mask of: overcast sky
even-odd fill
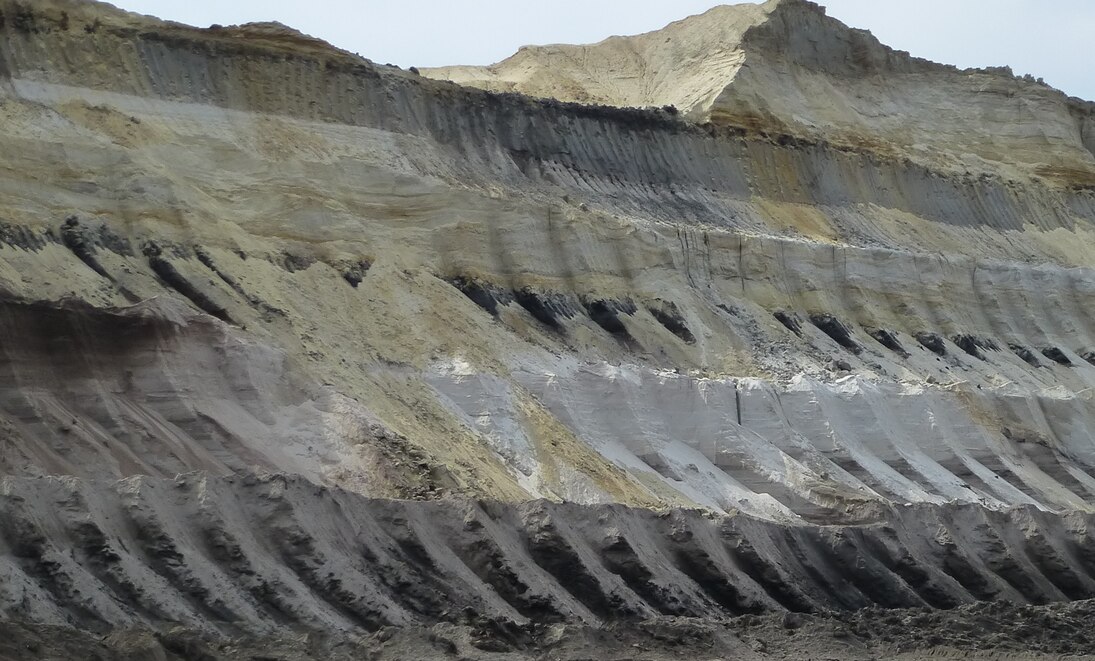
[[[452,64],[487,64],[503,59],[525,44],[596,42],[610,35],[642,33],[722,3],[706,0],[369,0],[117,0],[113,3],[126,9],[199,26],[276,20],[377,62],[419,67]],[[1018,75],[1029,73],[1073,95],[1095,101],[1095,0],[826,0],[829,14],[854,27],[869,29],[886,44],[924,58],[965,67],[1010,65]]]

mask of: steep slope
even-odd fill
[[[631,37],[611,37],[594,45],[569,45],[525,46],[510,58],[491,66],[456,66],[422,69],[424,75],[499,92],[516,92],[533,96],[585,103],[630,107],[645,107],[672,104],[691,117],[699,119],[710,108],[718,89],[734,79],[747,57],[744,42],[747,33],[768,21],[780,3],[770,2],[764,5],[748,4],[716,7],[703,14],[672,23],[660,30]]]
[[[217,479],[195,472],[168,480],[140,477],[109,483],[62,478],[5,478],[0,516],[11,551],[3,562],[3,609],[32,621],[98,631],[169,622],[216,633],[273,632],[286,622],[305,628],[347,631],[460,620],[464,611],[501,621],[597,623],[667,616],[717,619],[770,611],[821,612],[881,605],[887,608],[952,608],[977,598],[1039,603],[1095,597],[1090,515],[1057,516],[1028,507],[1000,514],[977,506],[892,508],[868,526],[788,526],[741,515],[714,517],[699,511],[661,512],[606,505],[594,511],[575,504],[370,500],[349,492],[323,488],[300,477],[241,475]],[[922,535],[924,524],[932,526],[934,537]]]
[[[487,67],[448,67],[423,70],[424,75],[497,91],[509,91],[578,102],[640,107],[672,105],[692,120],[806,137],[880,152],[953,171],[1007,171],[1009,176],[1041,176],[1061,185],[1095,186],[1095,104],[1069,97],[1035,80],[1014,77],[1009,69],[962,70],[926,61],[886,47],[868,32],[852,29],[825,15],[824,8],[806,0],[769,0],[761,5],[720,6],[653,32],[631,37],[613,37],[589,46],[527,46],[509,59]]]
[[[1001,156],[967,172],[948,160],[981,148],[957,138],[937,158],[917,159],[886,127],[929,110],[882,105],[870,144],[828,129],[812,132],[775,118],[698,124],[678,115],[490,93],[373,64],[276,24],[202,30],[135,16],[90,1],[0,2],[0,471],[1,617],[94,630],[178,622],[207,632],[264,634],[281,625],[336,631],[459,621],[458,607],[492,618],[597,623],[669,615],[720,617],[766,611],[938,606],[1002,599],[1034,604],[1091,597],[1095,579],[1088,537],[1095,496],[1095,333],[1088,312],[1095,301],[1095,188],[1038,174],[1033,162],[1084,164],[1076,134],[1058,131],[1060,117],[1087,107],[1046,89],[1047,110],[1030,116],[1030,134],[1059,135],[1039,142],[999,133]],[[799,63],[798,44],[844,34],[812,4],[788,2],[718,10],[709,16]],[[817,69],[812,74],[905,96],[909,78]],[[921,62],[908,74],[936,95],[972,75]],[[776,65],[749,50],[727,89]],[[700,89],[718,77],[697,60],[695,78],[669,71],[664,82]],[[850,126],[866,121],[853,107],[839,117]]]

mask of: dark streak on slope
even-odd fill
[[[844,324],[833,316],[828,314],[812,314],[810,318],[811,323],[827,335],[843,348],[856,355],[862,354],[862,347],[852,338],[850,329]]]
[[[475,279],[461,276],[457,276],[447,280],[473,302],[494,317],[498,318],[498,305],[508,303],[512,298],[508,295],[504,295],[496,288],[486,283],[481,282]]]
[[[1040,367],[1041,364],[1034,352],[1027,348],[1016,344],[1010,344],[1009,347],[1017,356],[1033,367]]]
[[[598,300],[583,300],[582,303],[589,317],[602,328],[629,349],[634,350],[641,348],[631,335],[626,326],[620,318],[620,314],[633,315],[637,308],[631,300],[618,301]]]
[[[778,310],[773,313],[774,318],[778,321],[785,327],[797,336],[801,336],[801,323],[797,316],[794,313]]]
[[[62,241],[69,250],[86,265],[103,278],[114,281],[112,277],[96,258],[94,246],[86,238],[77,218],[73,216],[66,219],[60,230]]]
[[[1041,352],[1045,357],[1062,366],[1071,367],[1073,364],[1066,354],[1059,348],[1055,347],[1046,347],[1041,350]]]
[[[153,242],[149,242],[144,246],[144,251],[151,269],[165,284],[186,298],[202,311],[227,323],[234,323],[226,310],[202,292],[183,276],[178,271],[168,260],[163,257],[161,248]]]
[[[896,333],[890,330],[875,328],[865,329],[870,336],[888,349],[904,358],[908,358],[910,355],[897,338]]]
[[[534,318],[550,329],[560,334],[567,334],[561,318],[570,318],[574,314],[560,295],[547,294],[534,291],[528,288],[513,290],[513,299]]]
[[[943,339],[939,334],[931,332],[919,332],[914,336],[922,346],[941,357],[945,356],[947,352],[945,343]]]
[[[648,312],[664,327],[683,341],[689,344],[695,343],[695,337],[685,323],[684,319],[674,302],[658,300],[655,304],[647,306]]]

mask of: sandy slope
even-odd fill
[[[0,1],[0,513],[0,620],[101,632],[180,625],[223,641],[288,628],[349,641],[394,626],[392,655],[410,654],[447,626],[463,647],[471,617],[566,624],[573,658],[644,642],[636,622],[675,614],[710,632],[744,613],[816,612],[873,606],[946,608],[993,599],[1040,605],[1090,598],[1095,587],[1089,530],[1095,498],[1093,281],[1095,192],[1088,183],[1087,105],[997,72],[960,72],[895,54],[799,1],[720,10],[672,26],[670,47],[658,33],[591,48],[583,82],[617,80],[626,67],[669,72],[648,85],[627,74],[619,94],[712,93],[709,109],[679,115],[493,94],[375,65],[276,24],[197,30],[74,0]],[[1017,612],[1030,627],[1087,608],[1082,604]],[[920,146],[916,133],[951,106],[961,111]],[[1043,651],[1082,651],[1087,639],[1074,631]],[[149,633],[102,641],[102,645],[151,645]],[[758,98],[799,119],[755,112]],[[1005,97],[1023,102],[1023,121],[1011,121]],[[598,634],[611,621],[628,630],[618,641]],[[865,655],[895,652],[884,641],[859,648]],[[863,61],[849,70],[847,48],[862,49]],[[821,83],[856,103],[815,93]],[[537,638],[520,655],[551,647]],[[861,615],[888,627],[891,614]],[[809,645],[773,652],[809,655]]]
[[[134,477],[114,483],[67,478],[5,478],[0,505],[6,554],[0,567],[0,606],[13,617],[98,631],[170,621],[216,633],[268,633],[291,621],[307,628],[346,631],[455,621],[465,611],[522,622],[580,621],[593,624],[661,615],[722,618],[774,611],[819,612],[872,606],[949,608],[979,600],[1043,603],[1095,596],[1090,515],[1055,515],[1028,508],[998,513],[976,505],[910,506],[876,511],[868,522],[842,526],[785,525],[741,514],[715,516],[699,511],[666,511],[534,501],[518,505],[450,500],[427,502],[380,500],[322,487],[301,477],[263,474],[219,478],[188,472],[170,480]]]
[[[854,30],[825,15],[824,8],[805,0],[770,0],[764,3],[720,6],[646,34],[611,38],[593,45],[526,46],[506,60],[487,67],[446,67],[423,70],[424,75],[483,88],[586,103],[642,107],[671,105],[692,120],[787,133],[885,152],[937,167],[963,171],[1005,170],[1012,176],[1036,176],[1089,186],[1095,181],[1095,104],[1066,96],[1036,80],[1015,78],[1007,68],[963,70],[926,61],[886,47],[866,31]]]

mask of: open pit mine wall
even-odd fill
[[[246,29],[203,31],[109,15],[99,22],[84,4],[29,6],[5,2],[0,62],[5,97],[42,115],[27,125],[43,137],[12,129],[7,288],[21,300],[85,297],[97,305],[123,305],[169,291],[207,314],[249,329],[284,318],[323,318],[300,296],[281,308],[248,290],[248,277],[284,284],[316,261],[317,242],[348,245],[349,259],[322,264],[342,287],[356,288],[368,268],[396,244],[414,266],[450,281],[484,310],[447,288],[442,306],[404,313],[418,326],[434,315],[461,319],[454,327],[484,329],[490,340],[455,334],[432,348],[438,355],[489,354],[495,337],[540,360],[539,348],[576,352],[580,361],[629,362],[642,355],[662,366],[702,370],[733,390],[735,406],[701,404],[704,385],[675,403],[655,393],[693,384],[640,368],[636,392],[615,375],[584,382],[590,372],[508,359],[502,385],[472,397],[463,371],[424,376],[449,415],[498,439],[530,423],[478,414],[492,397],[531,394],[606,459],[672,487],[689,481],[657,449],[678,439],[714,470],[684,500],[718,508],[743,505],[737,494],[788,488],[783,463],[800,479],[757,513],[781,513],[858,496],[1079,507],[1090,498],[1090,398],[1074,397],[1095,383],[1091,321],[1090,223],[1095,214],[1093,191],[988,176],[968,177],[935,173],[911,162],[774,135],[693,126],[659,113],[575,106],[485,94],[383,68],[290,36],[250,36]],[[266,153],[264,180],[244,174],[256,162],[238,138],[272,117],[346,144],[351,157],[367,161],[372,180],[334,176],[351,158],[302,169]],[[661,404],[702,409],[709,420],[683,440],[652,424],[635,441],[599,435],[570,392],[621,392],[619,415]],[[80,127],[47,124],[72,114],[77,110],[166,131],[170,153],[99,126],[111,141],[82,145]],[[303,188],[343,193],[362,188],[335,223],[285,213]],[[743,428],[757,395],[737,395],[742,385],[750,392],[772,390],[781,429]],[[99,275],[97,283],[63,283],[35,272],[46,254]],[[210,228],[229,215],[269,258],[261,266]],[[322,327],[299,333],[303,349],[281,344],[290,355],[322,362],[324,351],[340,348]],[[60,157],[67,169],[19,180],[18,149],[43,162]],[[421,346],[370,347],[370,355],[422,367]],[[833,385],[831,363],[882,379],[882,385]],[[741,384],[730,376],[810,374],[805,385]],[[262,465],[316,475],[320,468],[263,456]],[[578,499],[621,498],[601,486],[562,493]],[[759,432],[767,460],[734,449]],[[212,205],[198,190],[242,182]],[[952,389],[907,390],[899,381],[941,382]],[[213,151],[193,135],[196,128],[229,144]],[[937,394],[956,412],[941,420],[930,403]],[[1025,397],[1037,403],[1035,416],[1014,413]],[[246,215],[260,196],[269,219]],[[829,480],[842,487],[834,498],[816,486]],[[513,448],[492,448],[513,470]],[[916,413],[889,423],[890,411],[911,407]],[[223,169],[212,175],[189,165],[190,160]],[[425,233],[398,221],[408,211]],[[713,438],[731,437],[730,458]],[[143,181],[142,166],[165,177]],[[869,439],[855,429],[881,425]],[[74,131],[60,150],[51,140]],[[42,186],[40,195],[19,195],[29,186]],[[940,434],[920,433],[931,419]],[[784,406],[805,389],[802,405]],[[131,178],[99,176],[114,169]]]
[[[1091,150],[1090,127],[1095,115],[1095,104],[1065,94],[1028,76],[1016,77],[1008,67],[963,70],[917,58],[884,45],[866,30],[853,29],[826,15],[823,7],[805,0],[773,0],[765,4],[766,18],[743,32],[738,46],[744,62],[737,71],[710,78],[711,97],[692,113],[715,123],[760,124],[803,135],[821,135],[833,140],[887,150],[905,150],[920,159],[942,163],[951,158],[976,169],[1022,164],[1027,170],[1088,187],[1095,183],[1095,150]],[[709,55],[701,52],[695,54],[701,61]],[[649,62],[645,70],[659,68]],[[974,155],[990,162],[980,164]],[[719,9],[710,12],[714,21]]]
[[[870,204],[954,226],[1018,230],[1029,224],[1039,229],[1068,228],[1095,213],[1091,191],[1049,191],[1039,186],[982,178],[945,177],[908,163],[781,137],[736,139],[653,113],[612,108],[565,105],[509,95],[491,95],[379,67],[332,49],[320,54],[293,50],[291,41],[251,44],[243,32],[205,32],[176,26],[162,29],[85,25],[71,18],[62,24],[56,9],[39,15],[28,5],[25,20],[6,20],[0,73],[22,96],[48,98],[62,93],[53,86],[70,86],[127,95],[370,128],[424,138],[460,156],[456,171],[428,169],[423,172],[479,184],[529,185],[530,180],[596,197],[610,194],[621,209],[666,220],[748,227],[749,218],[738,224],[731,202],[756,196],[775,201],[844,208]],[[2,6],[12,17],[19,15],[11,3]]]
[[[423,70],[423,75],[487,89],[506,90],[567,101],[595,99],[607,105],[669,107],[696,121],[794,135],[906,157],[956,171],[989,171],[1012,167],[1048,177],[1063,185],[1095,185],[1095,154],[1090,147],[1090,124],[1095,114],[1095,104],[1070,97],[1030,77],[1016,77],[1006,68],[966,69],[930,62],[887,47],[867,31],[854,29],[825,14],[825,8],[807,0],[770,0],[760,5],[724,5],[641,35],[609,38],[596,44],[533,46],[488,67],[447,67]]]
[[[174,623],[218,633],[271,633],[289,625],[333,632],[437,621],[460,622],[469,613],[518,621],[599,623],[661,615],[719,618],[775,610],[806,612],[869,606],[946,608],[976,600],[1000,599],[1036,604],[1095,595],[1090,514],[1053,515],[1030,507],[999,512],[972,505],[944,508],[924,504],[881,511],[875,524],[852,526],[788,526],[740,515],[726,517],[681,510],[661,512],[606,505],[595,508],[542,501],[517,504],[449,500],[429,502],[370,500],[353,493],[321,487],[299,477],[184,474],[169,480],[140,477],[109,483],[60,478],[4,478],[0,483],[0,611],[6,616],[100,632],[140,624]]]
[[[559,194],[557,202],[538,200],[528,213],[549,217],[566,194],[608,210],[678,223],[681,246],[658,247],[658,267],[684,268],[689,281],[733,290],[767,304],[840,314],[869,326],[878,324],[873,307],[897,313],[910,330],[938,330],[949,337],[960,325],[984,334],[1004,333],[1006,343],[1042,345],[1068,317],[1054,308],[1088,305],[1087,270],[997,263],[991,258],[1087,265],[1088,245],[1070,245],[1069,235],[1086,236],[1095,213],[1095,195],[1089,190],[1051,189],[1036,182],[944,176],[911,163],[774,136],[739,136],[684,124],[656,114],[608,108],[587,108],[477,92],[378,68],[333,50],[324,55],[298,54],[289,47],[251,45],[243,38],[185,29],[122,28],[60,19],[57,9],[40,14],[27,6],[7,3],[0,67],[9,94],[47,104],[86,92],[97,101],[155,110],[154,100],[200,104],[374,129],[428,140],[428,149],[402,155],[408,173],[484,188],[492,185]],[[449,267],[510,280],[526,273],[561,281],[590,272],[612,276],[647,266],[640,254],[636,264],[597,263],[608,248],[552,245],[576,254],[511,264],[485,251],[465,257],[446,255]],[[993,291],[1006,278],[1025,300],[1040,301],[1051,308],[1029,320],[1000,319],[1014,310],[994,310]],[[852,244],[837,247],[740,236],[774,230],[798,232],[808,238]],[[1001,325],[1034,326],[1029,343]],[[1089,341],[1086,328],[1067,328],[1079,334],[1074,349]],[[505,227],[489,228],[508,247]],[[892,304],[892,296],[926,299]],[[865,246],[907,249],[910,254]]]
[[[436,598],[498,616],[597,619],[668,613],[956,603],[998,597],[1038,603],[1091,595],[1093,335],[1092,190],[1025,179],[933,172],[911,162],[774,134],[692,126],[667,115],[493,96],[380,67],[299,38],[227,29],[202,31],[116,15],[96,5],[0,2],[0,161],[3,411],[0,552],[2,615],[102,629],[122,623],[180,621],[253,630],[293,623],[365,627],[446,617]],[[368,501],[360,494],[428,498],[449,494],[487,497],[500,505]],[[677,504],[748,515],[648,511]],[[572,505],[512,504],[536,496],[575,501]],[[261,477],[215,477],[255,468]]]

